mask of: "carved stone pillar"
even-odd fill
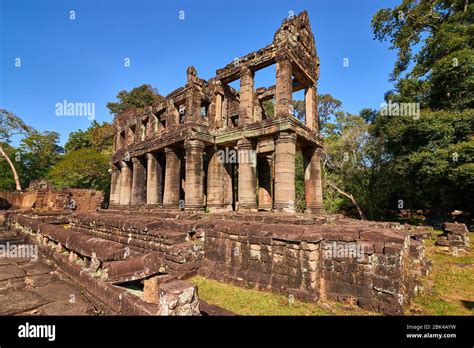
[[[228,210],[232,210],[232,183],[230,163],[226,163],[227,160],[225,154],[225,150],[221,149],[213,149],[209,151],[209,162],[207,176],[207,198],[206,207],[211,211]]]
[[[162,167],[155,154],[149,152],[147,155],[147,204],[162,204]]]
[[[121,180],[121,173],[120,168],[116,166],[118,165],[112,164],[111,181],[110,201],[110,205],[113,206],[119,205],[120,203]]]
[[[287,59],[282,59],[276,62],[276,73],[275,108],[275,117],[286,117],[291,115],[290,109],[292,106],[292,67],[291,62]]]
[[[221,94],[217,92],[216,97],[215,105],[214,122],[214,126],[217,130],[218,129],[222,127],[222,106],[223,99]]]
[[[323,201],[322,190],[321,175],[320,152],[319,150],[313,147],[314,148],[308,148],[303,150],[304,165],[305,173],[305,193],[307,212],[309,213],[320,212],[324,210]]]
[[[253,144],[247,139],[244,138],[239,140],[237,144],[238,150],[238,210],[257,210],[256,199],[256,153]]]
[[[285,132],[281,132],[275,142],[275,164],[274,209],[289,212],[295,212],[295,165],[296,143],[296,137],[294,133]]]
[[[207,180],[207,199],[206,206],[211,210],[217,210],[222,208],[224,199],[223,175],[225,158],[221,158],[219,153],[217,149],[212,149],[209,153],[209,160]]]
[[[240,86],[240,93],[239,116],[239,123],[244,124],[253,122],[254,96],[254,90],[253,92],[254,84],[254,74],[248,67],[243,67],[241,71]]]
[[[120,194],[120,205],[124,206],[129,205],[130,205],[131,201],[132,176],[132,170],[127,162],[123,161],[120,162],[121,169]]]
[[[318,119],[317,98],[317,94],[315,86],[311,86],[305,89],[305,116],[306,126],[311,129],[316,129],[317,131],[319,127],[318,124]]]
[[[169,208],[178,208],[180,196],[181,178],[181,165],[180,160],[176,151],[174,148],[168,147],[170,148],[165,148],[165,152],[166,160],[164,191],[163,202],[163,206]]]
[[[197,140],[187,140],[184,145],[186,153],[186,170],[185,193],[185,210],[200,210],[204,209],[204,181],[203,158],[204,142]]]
[[[133,159],[132,157],[133,171],[132,190],[131,205],[141,205],[146,203],[146,174],[145,167],[141,159],[134,157]]]

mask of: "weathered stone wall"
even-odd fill
[[[36,199],[36,191],[26,191],[22,192],[12,191],[2,191],[0,194],[0,209],[19,208],[28,209],[32,208],[34,203]]]
[[[455,223],[446,223],[442,223],[443,235],[439,236],[437,240],[436,245],[450,249],[452,249],[455,253],[458,249],[463,250],[469,250],[470,248],[469,232],[465,224]]]
[[[70,192],[76,203],[77,207],[77,211],[85,211],[90,212],[100,208],[102,203],[104,200],[104,195],[101,191],[80,189],[70,189],[66,192]]]
[[[206,231],[205,244],[205,256],[200,273],[205,276],[228,282],[264,290],[277,291],[305,299],[314,300],[325,298],[359,306],[366,309],[391,314],[402,314],[404,306],[410,303],[412,297],[419,285],[415,275],[426,273],[429,266],[424,258],[423,245],[406,231],[378,228],[371,225],[346,228],[339,226],[308,226],[256,224],[237,223],[229,221],[221,221]]]
[[[64,210],[68,200],[68,195],[72,196],[76,203],[77,211],[94,211],[100,207],[104,198],[103,193],[99,191],[83,189],[74,189],[52,190],[46,189],[48,190],[31,190],[19,192],[17,191],[12,191],[0,192],[0,209],[11,209],[9,208],[27,210],[32,209],[50,211],[59,211]]]

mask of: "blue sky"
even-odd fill
[[[208,79],[215,75],[215,71],[236,58],[263,47],[271,42],[284,17],[292,11],[296,14],[305,9],[308,11],[321,63],[318,93],[329,93],[342,101],[344,110],[355,113],[366,107],[379,108],[385,92],[392,88],[388,76],[395,60],[395,52],[388,50],[389,44],[375,41],[370,26],[371,18],[379,8],[396,6],[400,1],[386,0],[244,0],[235,1],[213,0],[166,1],[152,0],[29,0],[0,0],[0,106],[22,117],[26,123],[41,131],[52,130],[59,132],[63,144],[71,131],[88,128],[91,122],[87,117],[59,117],[55,115],[55,104],[64,101],[96,104],[96,121],[111,121],[112,117],[106,107],[107,102],[115,100],[117,92],[146,83],[153,85],[164,95],[183,85],[186,79],[186,67],[193,64],[201,78]],[[274,84],[274,67],[256,74],[256,87]],[[344,58],[349,58],[349,67],[343,67]],[[130,58],[130,67],[123,66],[126,58]],[[75,11],[75,20],[70,20],[70,11]],[[17,57],[21,59],[21,67],[16,67]],[[184,20],[180,20],[180,11],[184,11]]]

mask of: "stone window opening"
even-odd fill
[[[128,134],[127,137],[127,145],[133,144],[135,140],[136,131],[136,127],[135,125],[131,125],[129,128]]]
[[[149,119],[147,118],[141,121],[140,130],[140,140],[143,141],[147,138],[147,134],[148,128]]]
[[[275,100],[273,97],[272,99],[262,100],[260,103],[260,104],[262,111],[262,120],[269,119],[273,118],[275,113]]]
[[[236,116],[231,116],[229,119],[231,128],[237,127],[239,124],[239,115],[234,115]]]
[[[119,135],[119,140],[118,145],[119,149],[124,148],[125,146],[125,130],[122,130]]]
[[[179,104],[181,105],[176,104],[175,106],[178,111],[179,115],[179,124],[184,124],[186,119],[186,108],[185,104]]]
[[[306,115],[305,94],[305,90],[304,88],[302,89],[297,89],[293,91],[292,96],[292,103],[290,106],[290,116],[293,116],[303,124],[307,123],[306,122]]]
[[[200,114],[202,118],[203,118],[207,119],[209,111],[209,102],[205,101],[204,100],[201,104]]]
[[[154,124],[154,130],[153,130],[155,134],[159,132],[160,128],[163,129],[165,129],[166,128],[165,109],[162,110],[154,114],[155,123]]]

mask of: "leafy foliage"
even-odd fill
[[[132,89],[130,92],[125,90],[120,91],[117,95],[118,102],[111,102],[107,104],[107,108],[108,107],[112,114],[117,115],[124,111],[128,109],[135,108],[143,108],[152,105],[157,102],[161,101],[162,97],[158,93],[157,89],[148,84],[144,84],[140,86]]]
[[[33,131],[33,129],[24,123],[22,119],[14,114],[4,109],[0,109],[0,143],[9,143],[12,137],[16,135],[27,135]]]
[[[25,186],[32,181],[44,178],[47,173],[58,161],[63,151],[62,147],[59,144],[59,134],[56,132],[47,132],[42,133],[38,132],[34,132],[20,141],[19,154],[22,170],[25,175],[21,176]]]
[[[371,21],[376,40],[390,40],[392,49],[397,49],[398,55],[391,77],[391,81],[397,81],[397,90],[399,94],[395,97],[400,100],[417,101],[433,109],[460,109],[474,107],[474,26],[473,22],[474,14],[474,4],[464,0],[402,0],[401,4],[392,9],[383,9],[377,12]],[[404,76],[401,75],[412,66],[411,70]],[[417,46],[422,47],[415,53]]]
[[[13,174],[7,161],[2,157],[0,157],[0,191],[6,191],[11,190],[15,188],[15,184]],[[16,149],[12,147],[7,144],[3,145],[4,150],[10,158],[15,158]],[[16,163],[17,169],[21,174],[20,169]]]
[[[59,188],[66,187],[95,189],[109,192],[110,175],[109,170],[109,159],[113,149],[113,129],[112,125],[106,122],[100,124],[94,121],[92,125],[85,131],[80,130],[71,133],[65,146],[66,150],[66,154],[48,174],[48,177],[55,186]]]
[[[109,181],[109,161],[108,156],[91,148],[83,148],[81,149],[72,151],[67,153],[62,160],[53,167],[48,174],[48,179],[52,182],[55,187],[60,188],[69,187],[94,189],[108,191]]]
[[[70,133],[69,138],[65,145],[66,152],[75,151],[84,148],[92,148],[100,152],[111,154],[113,146],[113,138],[114,134],[112,125],[110,123],[104,122],[100,125],[98,122],[94,121],[88,129],[84,131],[80,130]]]

